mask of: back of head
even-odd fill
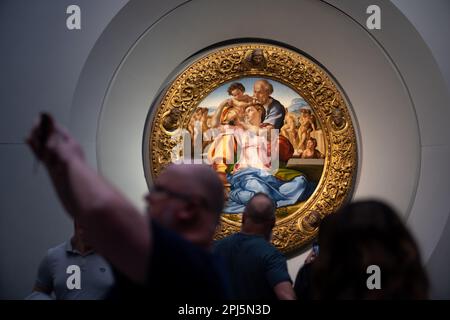
[[[428,285],[426,274],[422,266],[419,251],[413,238],[393,209],[384,203],[377,201],[363,201],[350,204],[334,214],[328,216],[321,222],[319,234],[320,254],[313,266],[313,293],[316,298],[323,299],[422,299],[427,297]],[[367,282],[373,271],[369,272],[367,268],[372,265],[378,266],[381,273],[381,289],[369,289]]]
[[[263,235],[268,236],[271,232],[275,223],[275,205],[270,197],[263,193],[256,193],[250,200],[247,204],[244,211],[243,216],[242,228],[243,232],[262,234]]]

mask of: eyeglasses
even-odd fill
[[[164,195],[181,200],[185,202],[189,205],[201,206],[202,207],[207,208],[209,207],[207,201],[203,198],[198,196],[185,194],[177,192],[172,191],[163,186],[155,184],[150,190],[150,195],[153,196],[159,196]]]

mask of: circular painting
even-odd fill
[[[269,195],[276,205],[276,224],[273,235],[273,243],[285,253],[299,248],[315,236],[321,218],[335,211],[349,198],[356,170],[356,138],[348,107],[337,85],[321,66],[297,52],[278,46],[262,44],[241,44],[216,49],[195,59],[174,77],[154,102],[149,112],[144,142],[144,153],[146,177],[149,185],[163,168],[170,163],[206,163],[214,169],[223,183],[226,194],[226,201],[217,238],[239,231],[243,209],[253,195],[260,192]]]

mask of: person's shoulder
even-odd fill
[[[234,234],[227,236],[221,239],[217,240],[213,243],[213,247],[214,249],[226,246],[236,241],[238,237],[238,233],[234,233]]]
[[[50,257],[58,256],[64,253],[66,253],[65,252],[67,248],[67,242],[64,242],[56,246],[52,247],[47,250],[47,256]]]
[[[64,242],[56,246],[52,247],[48,249],[47,250],[42,260],[41,264],[50,266],[56,263],[62,259],[66,253],[67,246],[67,242]]]
[[[256,253],[262,254],[266,252],[271,251],[273,246],[272,246],[270,242],[269,242],[261,236],[251,235],[253,236],[247,236],[246,238],[245,245],[252,251]]]
[[[271,96],[272,101],[271,105],[278,108],[282,107],[284,108],[280,101],[272,97]]]
[[[263,241],[266,243],[262,244],[261,242],[260,247],[260,249],[264,254],[267,257],[271,258],[275,257],[285,259],[285,257],[283,253],[270,242],[266,241]]]
[[[286,113],[286,112],[285,108],[281,102],[272,97],[272,102],[270,107],[272,110],[276,110],[276,112],[280,112],[284,114]]]

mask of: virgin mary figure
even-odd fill
[[[278,138],[267,134],[267,130],[261,125],[265,115],[265,110],[263,106],[257,103],[253,103],[245,108],[245,121],[239,126],[234,127],[232,135],[234,142],[237,146],[237,160],[233,165],[228,167],[226,177],[229,187],[228,198],[224,209],[224,213],[242,213],[248,201],[257,193],[262,192],[272,198],[277,207],[288,206],[307,199],[310,194],[310,185],[305,175],[298,171],[286,168],[281,168],[274,164],[272,153],[278,154]],[[209,158],[210,162],[218,159],[216,149],[222,142],[223,137],[218,136],[211,147],[209,155],[216,155],[216,159]],[[230,140],[230,132],[228,132],[226,141]],[[277,143],[270,143],[276,139]],[[217,167],[217,163],[213,164]]]

